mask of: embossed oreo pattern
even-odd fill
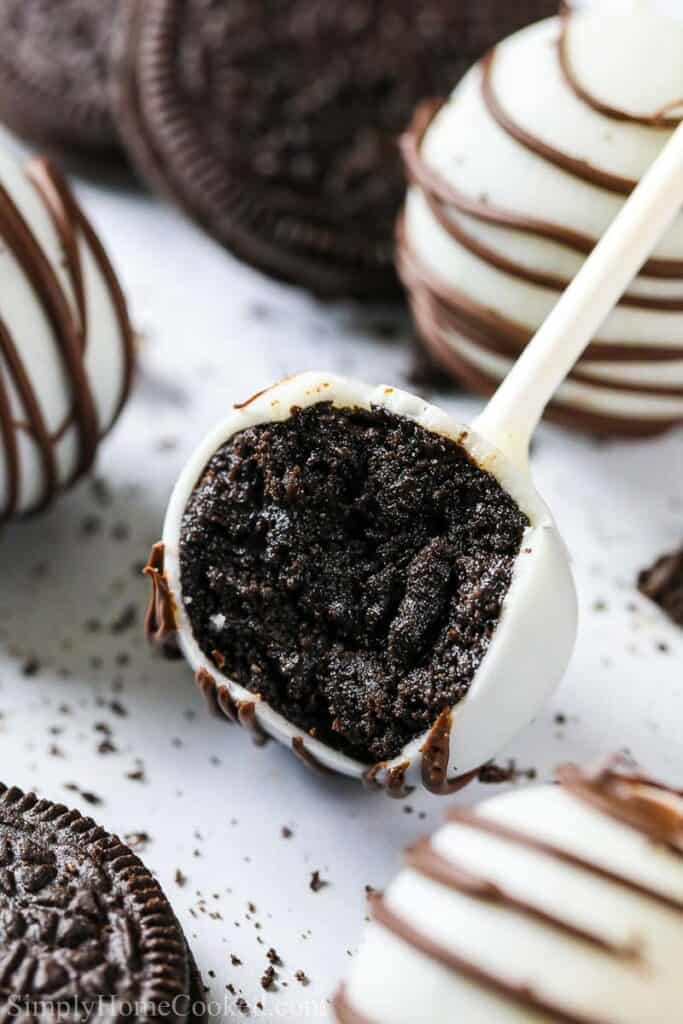
[[[147,1004],[147,1010],[136,1014],[128,1013],[126,1019],[134,1021],[154,1015],[161,1001],[175,1001],[176,1010],[166,1018],[173,1024],[199,1019],[191,1015],[191,1001],[200,997],[198,977],[180,927],[160,887],[139,859],[115,837],[78,812],[0,785],[0,1019],[4,1020],[10,1003],[42,1001],[70,1003],[76,1020],[79,1003],[104,997],[107,1020],[117,1019],[131,1003]],[[106,1019],[96,1009],[88,1020]],[[54,1019],[48,1008],[40,1019]]]

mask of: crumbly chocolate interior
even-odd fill
[[[368,763],[394,757],[408,741],[428,728],[443,709],[464,697],[495,630],[528,520],[494,478],[473,463],[462,446],[385,410],[338,409],[326,402],[296,411],[286,421],[252,427],[233,437],[214,455],[190,498],[183,518],[180,551],[183,598],[198,644],[228,676],[261,696],[292,722],[331,745]]]

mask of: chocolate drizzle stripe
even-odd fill
[[[593,775],[580,771],[575,765],[566,765],[558,770],[558,782],[575,798],[591,806],[620,823],[636,831],[654,843],[663,846],[676,857],[683,857],[683,812],[656,802],[638,792],[638,787],[651,784],[644,779],[637,782],[606,767]],[[655,788],[680,798],[680,794],[660,785]]]
[[[56,186],[56,179],[49,162],[43,157],[31,161],[26,168],[26,176],[32,184],[49,213],[58,236],[65,256],[66,266],[74,293],[79,319],[82,351],[85,351],[88,333],[86,299],[82,265],[76,232],[77,215],[75,211],[76,206],[69,191]]]
[[[178,644],[178,636],[174,600],[164,573],[165,548],[163,543],[156,543],[152,548],[148,563],[143,572],[150,579],[152,586],[152,593],[145,620],[145,633],[149,642],[154,646],[168,659],[177,659],[182,656]]]
[[[392,799],[403,799],[414,791],[414,787],[406,784],[406,775],[410,767],[410,761],[405,761],[388,768],[384,761],[371,766],[363,773],[361,781],[365,788],[371,790],[384,790]]]
[[[479,815],[474,811],[463,808],[458,808],[449,812],[448,820],[462,826],[478,830],[550,857],[627,890],[679,913],[683,913],[683,901],[658,891],[584,857],[570,852],[527,833],[491,819]]]
[[[28,429],[36,444],[43,474],[43,493],[37,504],[37,510],[41,510],[48,502],[57,485],[57,469],[54,448],[44,420],[39,402],[11,336],[4,322],[0,319],[0,351],[6,363],[8,371],[28,418]],[[14,456],[9,463],[9,490],[18,498],[20,481],[20,465],[18,448],[15,437],[13,446]],[[13,434],[17,428],[16,423],[9,421]]]
[[[600,100],[582,85],[574,71],[569,57],[567,36],[571,11],[561,10],[563,24],[558,45],[560,63],[566,82],[579,99],[598,113],[607,118],[621,122],[627,122],[655,129],[675,129],[683,119],[683,115],[676,117],[667,116],[671,110],[683,107],[683,98],[673,101],[660,110],[650,115],[637,115]]]
[[[482,261],[510,276],[545,289],[561,293],[570,285],[572,279],[535,269],[512,259],[472,235],[456,220],[446,214],[445,205],[432,194],[425,192],[424,196],[433,216],[450,237]],[[683,312],[683,297],[670,298],[641,295],[631,295],[624,293],[617,304],[622,307],[664,312]]]
[[[7,493],[4,507],[0,507],[0,523],[5,518],[9,518],[14,512],[17,506],[19,497],[19,457],[16,434],[13,423],[9,394],[5,382],[4,375],[0,365],[0,441],[2,441],[5,458],[6,489]],[[3,335],[6,331],[5,325],[0,319],[0,344]]]
[[[321,775],[327,775],[331,774],[330,770],[317,759],[306,746],[303,737],[297,736],[292,738],[291,746],[294,753],[301,762],[307,767],[314,772]]]
[[[74,417],[79,437],[79,454],[73,478],[86,472],[93,463],[98,440],[97,421],[93,398],[83,363],[81,334],[57,276],[31,229],[5,189],[0,185],[0,231],[18,260],[53,328],[60,355],[73,391]],[[49,492],[47,501],[53,496]]]
[[[618,945],[593,932],[581,928],[533,903],[523,900],[482,876],[476,875],[461,867],[454,861],[439,854],[433,847],[428,839],[424,839],[407,851],[406,862],[411,869],[445,887],[462,893],[467,896],[520,914],[569,937],[594,947],[606,954],[621,960],[639,960],[641,955],[639,949],[632,944]]]
[[[520,125],[506,110],[497,97],[493,83],[493,68],[495,63],[496,51],[492,50],[483,60],[482,96],[488,112],[504,131],[527,149],[573,176],[605,190],[628,197],[636,187],[637,181],[602,170],[589,162],[572,156],[542,140]]]
[[[399,272],[406,285],[410,289],[422,287],[431,293],[436,299],[444,317],[453,319],[456,330],[463,321],[477,329],[479,336],[491,350],[516,357],[535,335],[531,329],[504,316],[489,307],[485,307],[456,288],[443,282],[419,261],[406,239],[403,224],[399,223],[397,230],[399,247],[397,261]],[[598,340],[590,343],[583,359],[626,361],[656,360],[665,361],[683,357],[683,347],[666,344],[630,344],[624,341],[607,342]]]
[[[360,1012],[350,1003],[346,987],[343,984],[337,991],[332,1000],[332,1007],[337,1020],[341,1024],[374,1024],[376,1023]]]
[[[586,255],[590,254],[598,239],[589,236],[557,223],[516,213],[485,200],[470,197],[445,179],[441,174],[428,166],[420,154],[420,148],[426,131],[434,118],[444,105],[443,100],[428,100],[419,106],[407,131],[401,138],[401,149],[408,176],[413,183],[438,200],[482,221],[553,241]],[[683,260],[657,259],[649,259],[640,270],[643,275],[659,279],[683,279]]]
[[[75,207],[79,228],[85,239],[105,282],[115,315],[117,319],[123,351],[123,370],[120,395],[109,425],[104,425],[99,437],[105,436],[118,417],[129,396],[133,383],[136,353],[136,347],[134,334],[125,297],[116,273],[97,233],[78,207]],[[51,173],[61,189],[70,194],[68,187],[52,167]]]
[[[70,273],[83,281],[76,229],[82,234],[106,286],[119,330],[123,352],[124,363],[120,396],[110,423],[115,421],[127,399],[132,386],[135,358],[135,340],[125,298],[117,276],[99,237],[79,207],[65,179],[49,160],[41,158],[33,161],[28,165],[27,171],[40,189],[44,189],[44,199],[53,213],[56,229],[62,238],[65,233],[73,237],[75,261]],[[84,352],[87,345],[87,334],[88,328],[87,307],[84,291],[82,297],[81,321],[84,334]],[[100,437],[107,433],[106,426]]]
[[[556,1024],[611,1024],[605,1019],[576,1013],[546,1000],[527,984],[508,981],[503,976],[483,968],[462,954],[448,948],[413,926],[405,919],[390,908],[382,896],[370,899],[371,913],[373,920],[406,944],[448,970],[510,1002],[526,1010],[547,1015]]]
[[[614,363],[631,362],[635,361],[632,357],[628,359],[618,359],[611,354],[609,358],[598,356],[599,345],[593,346],[592,358],[582,358],[580,362],[570,373],[567,379],[595,388],[666,398],[683,398],[683,385],[660,385],[644,382],[635,383],[628,379],[600,377],[590,373],[591,361],[602,361]],[[423,293],[428,297],[433,322],[439,330],[453,330],[478,346],[491,353],[513,359],[517,358],[522,349],[515,349],[496,335],[488,334],[485,328],[479,326],[474,319],[470,320],[460,316],[457,310],[448,307],[425,288]],[[683,349],[679,357],[683,362]],[[443,344],[449,344],[445,338]]]
[[[410,297],[410,303],[423,340],[439,364],[471,390],[488,397],[494,393],[500,384],[499,380],[486,374],[466,360],[451,344],[444,339],[438,328],[438,320],[434,313],[432,300],[426,290],[414,290]],[[649,418],[614,414],[604,415],[591,410],[568,404],[555,397],[545,410],[545,417],[562,425],[594,434],[618,434],[624,437],[635,437],[654,436],[680,424],[682,417],[665,416]]]

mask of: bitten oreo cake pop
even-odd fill
[[[119,1019],[137,1022],[163,1018],[173,1024],[198,1024],[206,1018],[201,978],[178,921],[161,888],[142,862],[118,839],[76,811],[0,784],[0,961],[2,968],[0,1015],[6,1020],[74,1023],[85,1020],[98,1024]]]
[[[225,3],[205,0],[122,0],[120,26],[116,41],[115,105],[122,137],[144,177],[181,206],[223,244],[256,267],[325,295],[375,295],[397,290],[392,255],[392,225],[404,191],[396,137],[406,125],[416,102],[426,95],[443,94],[473,61],[501,36],[556,9],[555,0],[505,0],[496,4],[472,0],[423,0],[418,4],[357,0],[253,0]]]
[[[558,787],[542,786],[496,798],[471,809],[453,809],[446,826],[408,850],[404,868],[383,894],[370,900],[371,923],[345,983],[333,1001],[338,1024],[437,1024],[449,1020],[478,1024],[542,1024],[670,1024],[681,1019],[680,961],[683,941],[683,795],[652,780],[622,773],[616,764],[591,772],[567,766],[558,773]]]
[[[99,240],[63,179],[46,160],[34,160],[23,167],[6,153],[0,152],[0,421],[0,521],[40,509],[91,468],[100,439],[111,428],[127,396],[133,368],[133,342],[125,302],[115,274]]]
[[[154,592],[147,623],[149,637],[168,654],[183,650],[212,709],[244,725],[262,739],[267,733],[287,744],[310,767],[338,771],[400,796],[416,781],[437,794],[456,790],[507,738],[531,718],[564,669],[573,640],[575,614],[573,590],[564,552],[549,515],[530,483],[485,442],[434,407],[395,388],[367,386],[332,375],[308,373],[284,381],[242,405],[202,443],[180,476],[168,509],[162,543],[156,546],[148,569]],[[524,684],[499,693],[495,683],[513,663],[512,677],[524,676]]]
[[[549,400],[650,251],[679,212],[683,194],[683,126],[675,134],[471,429],[411,394],[318,372],[291,377],[241,403],[200,445],[180,475],[167,510],[162,542],[154,547],[147,571],[154,586],[146,632],[167,653],[184,653],[213,709],[263,735],[267,733],[288,744],[308,766],[336,770],[401,795],[418,775],[426,789],[439,794],[455,791],[538,711],[564,673],[576,638],[576,601],[567,552],[551,514],[534,487],[528,459],[530,439]]]
[[[109,80],[111,33],[119,0],[4,0],[0,6],[0,120],[20,135],[46,146],[99,152],[118,147],[118,138],[110,111]]]
[[[398,260],[423,340],[442,366],[460,380],[485,393],[493,391],[671,135],[683,114],[683,21],[658,13],[653,3],[612,3],[607,1],[525,29],[497,46],[459,85],[446,103],[421,106],[402,144],[411,185],[398,234]],[[573,426],[623,435],[655,433],[683,420],[683,216],[678,217],[602,327],[549,408],[552,415]]]

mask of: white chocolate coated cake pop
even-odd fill
[[[23,167],[10,155],[0,151],[0,469],[0,521],[42,509],[92,467],[99,441],[114,423],[128,395],[134,363],[133,340],[124,299],[115,274],[100,241],[64,180],[48,161],[36,158]]]
[[[445,827],[407,851],[405,867],[382,895],[371,898],[371,921],[346,981],[334,1000],[338,1024],[438,1024],[457,1020],[473,1024],[674,1024],[682,1018],[680,965],[683,948],[683,795],[644,777],[623,774],[615,763],[592,771],[567,766],[558,773],[559,785],[534,787],[489,800],[472,809],[453,809]]]
[[[182,472],[168,506],[161,545],[155,546],[148,570],[155,590],[146,626],[151,640],[169,654],[181,648],[213,710],[265,737],[266,733],[290,747],[309,767],[338,772],[402,797],[416,783],[439,795],[457,790],[538,712],[563,675],[576,637],[576,600],[566,550],[551,516],[526,474],[482,438],[435,407],[394,387],[374,387],[331,374],[310,372],[289,378],[242,404],[202,442]],[[521,512],[526,519],[505,596],[493,581],[499,564],[503,519]],[[272,447],[288,441],[288,423],[295,438],[304,438],[294,460],[282,468]],[[317,443],[336,411],[349,414],[325,448]],[[462,459],[475,470],[462,484],[452,480]],[[446,460],[438,484],[430,473],[431,460]],[[451,701],[453,675],[468,682]],[[486,624],[480,645],[474,626],[482,617]],[[483,483],[489,497],[476,498]],[[277,575],[264,576],[274,562]],[[462,528],[465,548],[456,539]],[[475,513],[466,493],[474,494]]]
[[[556,303],[560,295],[670,137],[683,114],[683,20],[663,15],[652,2],[613,3],[606,0],[585,10],[566,11],[560,18],[541,22],[510,37],[471,70],[446,103],[422,106],[402,143],[411,185],[398,231],[398,261],[423,341],[441,364],[456,377],[484,394],[492,392]],[[607,319],[549,408],[550,415],[574,427],[623,435],[656,433],[683,421],[683,214],[666,233],[636,279]]]

